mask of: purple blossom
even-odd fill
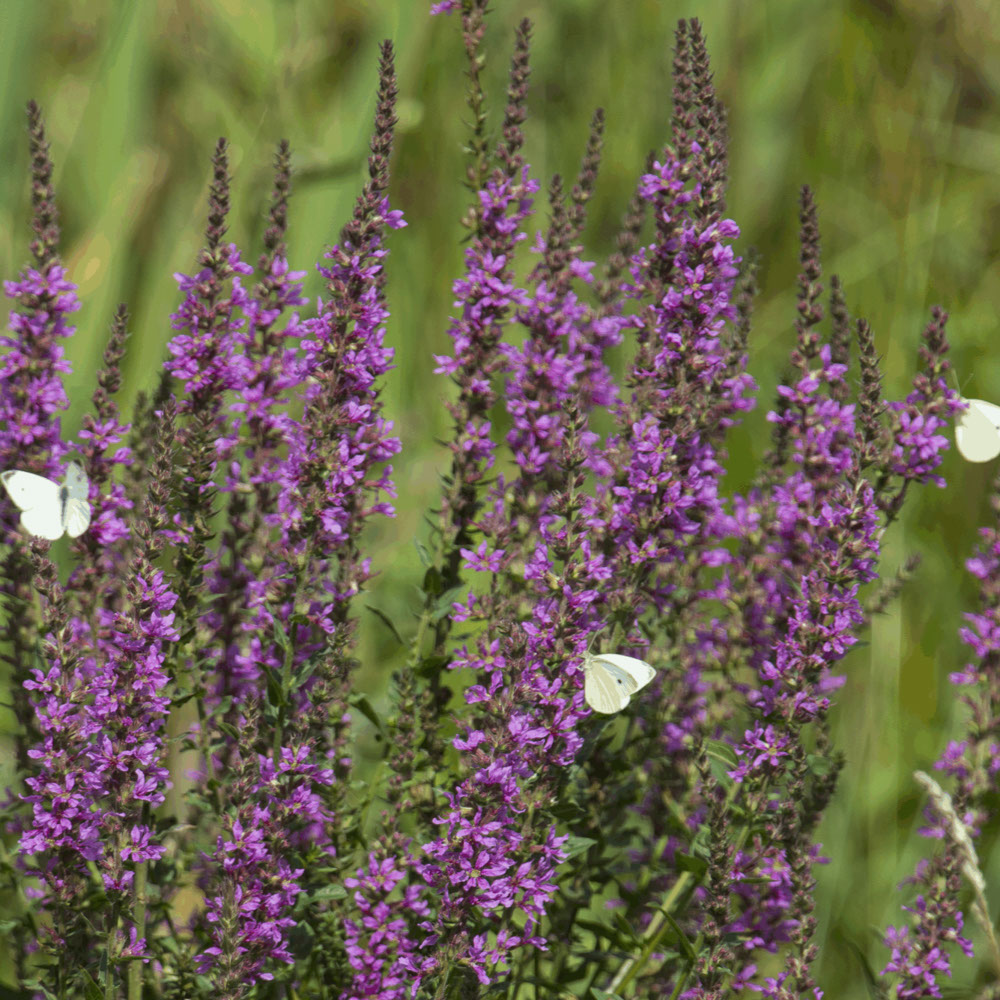
[[[42,269],[27,268],[17,281],[4,281],[5,294],[17,304],[9,319],[10,335],[0,337],[0,344],[5,350],[0,365],[0,416],[5,435],[3,467],[28,465],[42,474],[55,477],[59,461],[68,450],[61,438],[59,412],[69,407],[61,376],[70,372],[60,341],[71,336],[75,331],[66,318],[80,308],[75,285],[66,278],[66,270],[59,262],[52,262]]]

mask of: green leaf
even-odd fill
[[[675,854],[675,863],[678,870],[690,872],[695,875],[697,880],[701,883],[708,868],[708,863],[701,858],[696,857],[679,852]]]
[[[704,745],[707,756],[711,759],[719,760],[724,763],[730,768],[735,768],[738,764],[738,759],[732,746],[724,741],[714,739],[704,740]]]
[[[440,594],[442,590],[442,577],[440,572],[435,566],[430,566],[427,570],[424,576],[422,587],[424,593],[430,595],[435,596]]]
[[[238,741],[240,737],[240,733],[233,724],[223,721],[218,721],[216,724],[218,729],[225,735],[234,741]]]
[[[691,942],[689,941],[672,915],[664,913],[664,917],[675,933],[678,942],[684,954],[690,963],[696,963],[697,959],[697,954]]]
[[[448,656],[438,655],[433,655],[422,658],[416,669],[417,675],[424,678],[429,678],[437,675],[446,667],[449,660]]]
[[[395,625],[386,613],[379,609],[371,605],[365,605],[365,607],[379,618],[387,627],[400,646],[406,645]]]
[[[268,701],[272,706],[279,708],[286,704],[286,700],[281,679],[276,673],[273,668],[266,664],[262,664],[262,669],[265,676]]]
[[[264,605],[266,609],[271,617],[275,641],[281,650],[287,654],[291,651],[291,644],[287,633],[278,617],[270,606],[265,601]]]
[[[591,987],[591,993],[595,1000],[624,1000],[618,994],[595,987]]]
[[[373,707],[365,694],[356,694],[349,697],[349,704],[358,709],[384,736],[385,732],[383,723],[374,707]]]
[[[817,777],[827,777],[833,770],[835,765],[833,761],[826,757],[815,754],[807,754],[806,761],[810,772]]]
[[[327,885],[310,893],[311,898],[317,901],[339,899],[346,898],[348,894],[346,888],[341,885]]]
[[[705,744],[706,754],[709,764],[709,768],[714,778],[723,786],[731,786],[733,781],[728,772],[734,770],[738,765],[738,760],[732,747],[728,744],[719,740],[706,740]]]
[[[415,539],[414,543],[418,553],[422,565],[426,568],[432,566],[432,559],[429,551],[421,541]]]
[[[104,1000],[104,992],[99,985],[86,970],[81,970],[85,988],[84,993],[86,1000]]]
[[[562,850],[567,854],[567,860],[585,852],[598,841],[585,837],[571,836],[566,843],[562,846]]]
[[[638,945],[639,941],[634,930],[622,913],[616,910],[612,912],[612,918],[617,925],[624,938],[632,946]]]
[[[289,693],[296,691],[306,683],[313,675],[318,661],[318,657],[311,657],[301,664],[293,674],[288,686]]]
[[[59,1000],[59,998],[48,989],[39,979],[31,978],[23,981],[23,985],[29,992],[29,996],[34,995],[38,995],[44,998],[44,1000]],[[55,967],[47,962],[39,965],[35,969],[50,970]]]
[[[433,606],[431,617],[431,621],[436,622],[448,615],[452,610],[452,606],[456,599],[460,597],[464,597],[467,592],[467,587],[463,583],[458,586],[451,588],[438,596]]]
[[[616,929],[596,920],[591,920],[581,916],[574,923],[574,927],[589,931],[597,938],[608,940],[612,946],[626,951],[629,946],[621,937]]]

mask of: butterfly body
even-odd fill
[[[66,533],[71,537],[77,537],[89,527],[91,519],[91,506],[88,501],[89,483],[85,472],[76,462],[70,462],[64,481],[60,484],[41,476],[19,470],[9,470],[0,474],[0,479],[15,505],[21,510],[21,524],[30,534],[52,541]]]
[[[655,675],[655,670],[651,665],[640,659],[619,654],[602,654],[592,655],[588,653],[584,659],[583,668],[585,677],[584,692],[586,702],[594,710],[603,714],[612,714],[620,711],[628,705],[632,696],[648,684]]]

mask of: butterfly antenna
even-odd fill
[[[963,399],[966,398],[963,388],[958,378],[955,368],[953,366],[948,369],[955,384],[956,391],[961,395]]]

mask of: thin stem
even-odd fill
[[[148,861],[143,860],[137,865],[135,873],[135,888],[133,906],[133,923],[135,927],[137,940],[144,940],[146,929]],[[141,1000],[143,963],[141,958],[133,957],[130,961],[128,976],[128,1000]]]
[[[632,982],[656,948],[662,935],[668,927],[666,919],[677,900],[693,880],[691,872],[682,872],[653,917],[644,935],[647,941],[638,958],[631,957],[623,962],[609,986],[609,992],[615,993]]]

